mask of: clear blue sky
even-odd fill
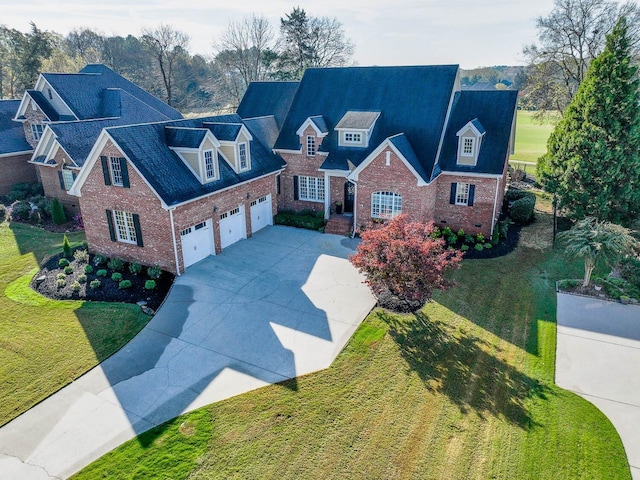
[[[280,17],[299,4],[309,15],[337,17],[343,24],[346,32],[356,45],[355,60],[359,65],[460,64],[464,69],[481,66],[522,64],[521,52],[523,45],[536,41],[535,18],[550,13],[554,0],[493,0],[489,2],[480,0],[335,0],[287,2],[280,0],[201,0],[194,1],[164,0],[31,0],[27,1],[0,0],[0,24],[23,31],[28,31],[30,21],[34,21],[40,28],[65,34],[75,27],[90,27],[105,34],[138,35],[143,27],[153,27],[163,22],[191,35],[191,53],[212,54],[211,44],[224,30],[227,24],[252,13],[263,14],[277,29]]]

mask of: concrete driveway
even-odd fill
[[[328,367],[376,302],[360,276],[347,260],[357,244],[354,239],[285,227],[272,226],[226,249],[223,253],[200,262],[178,278],[167,299],[150,323],[122,350],[71,384],[0,429],[0,479],[33,479],[66,478],[125,441],[150,428],[178,415],[217,401],[273,383]]]
[[[640,362],[640,306],[626,305],[589,298],[558,293],[557,327],[556,384],[578,394],[595,405],[611,420],[623,442],[634,479],[640,480],[640,377],[638,373]]]

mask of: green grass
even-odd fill
[[[517,113],[516,138],[514,153],[511,157],[512,160],[537,163],[539,157],[546,153],[547,143],[548,138],[555,126],[556,120],[547,118],[542,124],[537,120],[533,118],[535,112],[520,110]]]
[[[513,254],[493,260],[466,260],[454,277],[460,285],[449,291],[440,293],[416,315],[395,315],[379,309],[370,314],[329,369],[228,399],[178,418],[114,450],[78,474],[77,479],[113,478],[268,479],[442,479],[630,479],[630,473],[621,440],[610,422],[592,404],[553,384],[556,330],[554,280],[579,276],[582,266],[549,249],[521,246]],[[549,215],[541,214],[532,228],[549,231]],[[541,245],[538,238],[526,245]]]
[[[0,426],[47,397],[100,362],[119,349],[139,331],[149,320],[136,305],[115,304],[73,301],[53,301],[45,298],[30,289],[29,284],[44,257],[61,251],[63,235],[50,233],[27,225],[2,223],[0,227],[0,400]],[[84,239],[82,232],[68,235],[71,242],[76,245]]]

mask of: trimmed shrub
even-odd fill
[[[107,257],[97,254],[99,255],[95,255],[93,259],[93,263],[95,266],[99,266],[104,265],[107,261],[108,260]]]
[[[61,289],[65,287],[66,285],[66,280],[61,278],[60,278],[56,280],[56,285],[57,289]]]
[[[105,269],[101,269],[96,272],[96,274],[97,276],[102,277],[106,277],[107,275],[107,270]]]
[[[574,280],[564,279],[566,280],[561,280],[557,282],[558,289],[563,290],[567,290],[572,289],[576,287],[580,284],[583,283],[579,280]]]
[[[450,245],[455,245],[458,241],[458,235],[455,233],[451,232],[450,234],[446,236],[446,242]]]
[[[11,209],[12,207],[11,219],[15,221],[28,221],[31,213],[31,205],[26,201],[17,201],[12,204]]]
[[[62,247],[65,258],[71,258],[72,254],[72,249],[69,240],[65,233],[63,240]]]
[[[628,257],[622,260],[619,267],[621,277],[625,280],[639,288],[640,288],[640,260],[635,258]]]
[[[510,227],[513,223],[511,219],[507,218],[503,220],[499,222],[498,221],[499,233],[500,237],[504,239],[505,241],[508,237],[508,231]]]
[[[493,230],[491,238],[491,242],[493,245],[497,245],[499,242],[500,236],[499,231],[499,227],[498,223],[496,223]]]
[[[70,287],[73,292],[79,292],[81,289],[81,284],[78,282],[80,281],[76,281],[72,283]]]
[[[94,272],[94,268],[90,265],[88,264],[84,266],[84,273],[87,274],[92,274]]]
[[[111,277],[112,280],[118,282],[122,281],[123,278],[121,273],[117,272],[116,272],[112,274]]]
[[[324,216],[323,212],[315,212],[307,210],[301,212],[283,211],[278,212],[274,217],[274,223],[280,225],[292,226],[294,227],[314,230],[318,230],[324,227]]]
[[[526,223],[530,221],[533,217],[536,200],[536,198],[533,194],[514,201],[511,205],[509,211],[509,215],[512,220],[519,223]]]
[[[465,244],[464,243],[461,247],[461,249],[464,253],[465,252],[469,250],[469,245]]]
[[[133,262],[129,264],[129,272],[136,275],[140,273],[142,270],[142,265],[136,262]]]
[[[96,279],[95,279],[90,282],[89,286],[93,291],[101,286],[101,284],[100,280]]]
[[[61,258],[58,262],[58,266],[61,268],[63,268],[69,266],[69,260],[66,258]]]
[[[484,235],[482,233],[478,233],[476,236],[476,242],[481,244],[484,243],[485,239]]]
[[[54,198],[52,204],[52,220],[55,225],[60,225],[66,222],[66,217],[63,206],[57,198]]]
[[[155,280],[159,279],[162,273],[161,267],[157,266],[147,267],[147,274],[150,278]]]
[[[36,196],[43,195],[43,189],[41,183],[17,183],[12,186],[7,196],[8,201],[12,203],[19,200],[25,200],[30,197]]]
[[[31,204],[36,206],[39,212],[46,218],[51,217],[52,211],[52,201],[41,195],[38,195],[27,199]]]
[[[107,262],[107,266],[108,268],[117,272],[121,271],[124,267],[124,262],[122,259],[116,258],[112,258]]]
[[[88,263],[89,257],[87,250],[83,249],[77,249],[73,254],[74,259],[79,263]]]
[[[4,204],[0,204],[0,223],[4,222],[7,217],[7,209]]]
[[[77,277],[77,281],[81,284],[83,284],[87,282],[87,276],[84,274],[82,274]]]
[[[64,273],[68,275],[72,274],[73,272],[73,267],[71,265],[67,265],[69,266],[64,267]]]
[[[132,282],[129,280],[123,280],[119,282],[119,289],[128,289],[132,287]]]
[[[474,247],[474,249],[478,251],[482,251],[484,248],[482,243],[476,243]]]
[[[491,249],[493,247],[492,243],[488,242],[483,244],[483,249]]]
[[[475,238],[473,235],[469,234],[465,234],[464,239],[464,243],[468,244],[469,245],[475,244]]]
[[[56,277],[57,280],[63,279],[62,280],[66,279],[66,274],[62,273],[58,273]]]
[[[144,288],[147,290],[151,290],[155,289],[157,285],[155,280],[147,280],[144,285]]]

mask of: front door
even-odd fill
[[[347,180],[344,187],[344,213],[353,213],[355,193],[355,185]]]

